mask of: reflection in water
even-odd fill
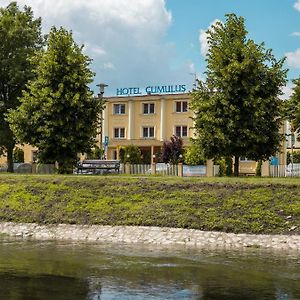
[[[138,246],[91,244],[84,244],[68,242],[45,242],[25,241],[16,239],[0,238],[0,299],[7,300],[55,300],[68,299],[105,300],[176,299],[195,299],[208,300],[215,299],[230,300],[241,299],[292,300],[300,299],[300,253],[273,253],[269,251],[250,250],[238,251],[219,251],[178,248],[165,248]]]
[[[75,278],[60,276],[46,276],[48,275],[34,276],[16,275],[4,273],[0,275],[0,299],[10,299],[35,300],[40,299],[47,300],[84,299],[89,292],[87,284],[79,279]]]

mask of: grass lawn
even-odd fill
[[[25,222],[35,222],[43,224],[57,223],[80,224],[127,225],[177,227],[240,233],[269,233],[300,234],[300,179],[284,178],[194,178],[107,176],[15,175],[0,174],[0,221]]]

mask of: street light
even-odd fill
[[[181,153],[179,156],[179,163],[182,163],[183,159],[183,155]]]
[[[286,137],[289,137],[290,135],[291,139],[291,152],[290,156],[291,164],[291,176],[293,176],[294,170],[293,154],[293,151],[295,143],[295,134],[293,131],[289,134],[285,134]]]
[[[103,107],[101,107],[100,117],[99,126],[99,147],[102,152],[103,150]],[[99,87],[98,99],[102,102],[105,88],[109,85],[102,83],[98,84],[97,83],[97,87]],[[103,155],[101,152],[101,157],[102,159]]]

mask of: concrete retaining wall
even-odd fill
[[[211,232],[189,229],[171,228],[149,227],[119,226],[77,225],[64,225],[66,224],[52,225],[24,224],[12,223],[0,223],[0,234],[5,234],[27,238],[46,240],[52,239],[61,240],[91,241],[108,242],[140,243],[149,244],[172,245],[183,245],[197,247],[234,248],[251,247],[277,249],[287,249],[300,250],[300,235],[264,235],[242,234],[237,234],[217,232]]]

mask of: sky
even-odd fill
[[[248,37],[252,39],[258,44],[264,42],[267,49],[271,48],[277,59],[286,57],[285,68],[289,68],[288,77],[289,81],[284,89],[285,97],[290,95],[292,87],[291,80],[300,76],[300,0],[54,0],[18,0],[19,8],[27,5],[32,7],[35,17],[42,17],[43,32],[47,34],[52,26],[62,26],[72,31],[76,43],[85,45],[84,51],[92,60],[91,68],[96,74],[91,88],[96,95],[99,91],[95,84],[102,83],[109,84],[105,92],[106,96],[116,95],[117,88],[132,87],[138,87],[142,89],[150,85],[174,85],[185,84],[190,90],[196,78],[205,79],[206,63],[205,58],[207,51],[206,31],[216,20],[225,21],[225,14],[234,13],[245,18]],[[9,4],[10,0],[0,0],[0,6],[4,7]]]

